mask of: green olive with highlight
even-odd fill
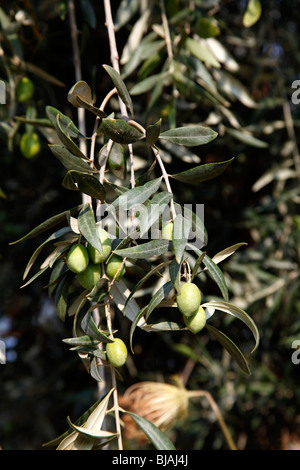
[[[187,317],[191,316],[196,313],[200,305],[201,301],[201,296],[200,291],[196,284],[192,283],[185,283],[180,286],[180,293],[178,293],[176,297],[177,305],[180,311],[183,315]]]
[[[109,343],[107,343],[106,347],[106,351],[107,359],[111,365],[115,367],[119,367],[123,366],[126,362],[128,355],[127,347],[126,346],[124,342],[119,338],[115,338],[113,342]]]
[[[195,314],[191,316],[187,317],[183,316],[185,325],[189,330],[195,334],[199,332],[205,327],[206,323],[206,317],[205,310],[200,306]]]
[[[80,244],[74,244],[76,245],[72,245],[72,246],[68,252],[66,262],[67,265],[70,270],[75,273],[79,273],[84,271],[87,269],[89,262],[89,257],[87,249],[84,245]]]
[[[116,281],[119,281],[126,271],[126,269],[124,264],[122,265],[123,260],[120,256],[114,255],[112,255],[110,259],[108,261],[105,267],[105,270],[107,275],[110,279],[114,279],[114,277]]]
[[[77,274],[77,278],[80,283],[85,289],[92,290],[101,278],[101,265],[99,264],[90,263],[85,270]]]

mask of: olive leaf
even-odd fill
[[[112,67],[108,65],[103,65],[103,67],[109,75],[113,82],[117,90],[120,97],[129,110],[131,114],[132,118],[134,113],[133,110],[133,106],[132,101],[126,86],[124,82],[118,72]]]
[[[88,173],[82,172],[75,170],[69,170],[65,176],[62,183],[63,187],[70,190],[76,190],[88,195],[94,198],[103,202],[106,196],[106,191],[104,186],[97,177]]]
[[[78,227],[81,233],[92,246],[102,254],[102,247],[99,236],[98,228],[96,224],[93,210],[89,204],[85,204],[80,211],[78,218]]]
[[[169,242],[165,240],[152,240],[148,242],[135,246],[128,248],[118,250],[114,250],[114,253],[120,256],[129,258],[138,259],[147,259],[151,258],[155,256],[159,256],[167,252],[169,246]]]
[[[219,330],[211,325],[207,324],[206,325],[207,330],[220,342],[220,343],[228,352],[231,356],[236,362],[243,372],[250,375],[250,370],[246,360],[244,356],[240,350],[237,346],[229,337]]]
[[[69,215],[72,215],[76,213],[82,208],[82,204],[79,205],[69,210],[68,210],[58,214],[48,219],[40,224],[24,236],[17,240],[13,242],[10,242],[10,245],[12,245],[28,239],[31,238],[35,237],[41,234],[51,228],[52,228],[60,223],[65,220],[66,220]]]
[[[195,146],[207,144],[216,138],[218,134],[214,131],[212,129],[200,126],[196,126],[192,125],[194,126],[189,126],[171,129],[165,131],[160,134],[159,138],[167,140],[173,143],[188,146]]]
[[[122,144],[128,144],[133,143],[140,140],[144,138],[144,134],[143,134],[138,130],[134,127],[126,123],[124,120],[120,119],[103,118],[100,127],[99,125],[98,133],[102,133],[115,142]]]
[[[216,177],[223,173],[227,167],[235,158],[230,158],[232,159],[222,162],[210,163],[197,166],[185,171],[175,174],[169,176],[174,179],[185,183],[192,184],[196,184]]]
[[[58,159],[67,170],[74,170],[81,171],[89,173],[96,173],[96,170],[92,169],[88,163],[84,160],[75,155],[63,145],[52,144],[54,145],[49,145],[49,147],[54,156]]]

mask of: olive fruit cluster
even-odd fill
[[[101,277],[101,263],[104,263],[108,258],[108,261],[105,265],[106,274],[111,280],[116,276],[117,281],[125,274],[125,267],[122,263],[122,258],[115,255],[111,255],[111,240],[108,233],[103,229],[99,227],[98,230],[100,240],[102,248],[102,253],[101,253],[88,243],[87,247],[80,243],[72,245],[67,254],[66,263],[69,269],[76,274],[81,285],[88,290],[92,290]]]
[[[127,359],[128,353],[127,348],[124,342],[119,338],[115,338],[112,343],[107,343],[106,348],[106,353],[107,359],[112,366],[116,367],[120,367],[124,365]]]
[[[180,290],[176,297],[177,305],[179,309],[183,316],[184,322],[188,329],[194,333],[201,331],[204,327],[206,323],[206,317],[204,309],[200,306],[201,302],[201,296],[200,291],[196,284],[188,282],[181,285]]]

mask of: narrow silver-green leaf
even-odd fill
[[[173,230],[173,234],[172,238],[175,255],[177,261],[179,264],[181,260],[188,241],[191,228],[191,222],[180,214],[177,214],[174,220]]]
[[[154,267],[141,279],[139,281],[131,291],[130,294],[127,299],[125,305],[125,310],[127,304],[131,298],[138,289],[142,287],[142,286],[150,277],[156,273],[161,269],[165,267],[170,264],[170,261],[165,261]]]
[[[99,236],[98,228],[96,224],[93,210],[89,204],[85,204],[81,210],[78,216],[78,228],[81,233],[91,245],[101,253],[102,253],[102,247]]]
[[[245,311],[238,307],[228,302],[220,301],[210,301],[203,304],[202,305],[203,308],[207,308],[211,307],[217,310],[219,310],[232,315],[245,323],[251,331],[254,337],[255,341],[255,345],[252,352],[256,349],[259,343],[259,333],[257,327],[255,323],[252,319]]]
[[[190,184],[197,184],[204,181],[214,178],[220,175],[234,159],[233,157],[232,159],[222,162],[212,163],[200,165],[190,169],[173,175],[168,175],[176,180]]]
[[[61,118],[60,114],[57,114],[56,119],[56,129],[58,136],[64,146],[65,145],[72,154],[84,160],[88,160],[88,159],[67,133],[67,127],[62,128],[61,122]]]
[[[134,127],[126,123],[123,119],[119,119],[103,118],[101,124],[99,127],[98,133],[102,133],[115,142],[122,144],[128,144],[136,142],[144,138],[144,134],[142,133]]]
[[[152,312],[161,302],[161,301],[165,299],[168,294],[173,288],[173,282],[169,281],[158,289],[153,295],[149,303],[145,317],[146,319],[147,320]]]
[[[108,336],[99,330],[99,329],[95,323],[93,318],[92,316],[92,312],[88,311],[83,318],[81,322],[81,327],[84,332],[96,340],[107,343],[112,342],[112,340],[108,338]]]
[[[169,242],[165,240],[152,240],[146,243],[128,248],[113,251],[118,255],[124,257],[136,259],[141,259],[139,258],[146,259],[151,258],[155,256],[159,256],[168,251]]]
[[[49,147],[54,156],[58,159],[67,170],[72,170],[81,171],[89,173],[93,173],[97,170],[93,170],[87,162],[70,152],[65,146],[61,145],[53,144],[55,145],[49,145]]]
[[[104,186],[97,177],[88,173],[82,172],[75,170],[69,170],[64,179],[62,183],[63,187],[72,190],[77,190],[94,198],[103,202],[106,196],[106,191]]]
[[[23,280],[26,278],[31,268],[45,245],[51,241],[55,240],[59,238],[69,232],[70,232],[70,228],[68,227],[63,227],[55,232],[51,235],[41,244],[39,246],[34,252],[30,258],[26,266],[23,276]]]
[[[240,350],[234,342],[227,336],[222,332],[211,325],[207,324],[206,323],[206,327],[210,333],[214,336],[227,351],[236,362],[243,372],[250,375],[250,370],[246,360],[244,356]]]
[[[67,219],[68,215],[72,215],[77,212],[82,208],[82,204],[77,206],[71,209],[58,214],[48,219],[40,224],[24,236],[17,240],[13,242],[10,242],[10,246],[11,245],[18,243],[27,239],[32,238],[39,235],[45,231],[50,229]]]
[[[126,210],[130,210],[136,208],[150,198],[153,194],[157,192],[160,186],[162,179],[162,177],[155,179],[150,181],[141,186],[133,188],[127,191],[123,194],[118,197],[112,204],[107,207],[107,212],[113,209]]]
[[[131,416],[136,423],[142,430],[150,440],[154,446],[158,450],[176,450],[174,446],[164,433],[158,429],[155,425],[148,420],[134,413],[122,410]]]
[[[61,128],[66,132],[67,131],[70,137],[75,137],[79,138],[80,137],[84,137],[84,136],[75,125],[71,119],[53,106],[46,106],[46,113],[51,122],[54,127],[56,127],[57,119],[57,115],[59,115],[59,120]]]
[[[73,278],[74,277],[70,275],[66,275],[60,282],[56,291],[55,296],[55,304],[58,315],[60,319],[64,322],[67,314],[68,298],[69,291]]]
[[[109,75],[113,82],[117,90],[120,97],[129,110],[131,114],[132,118],[134,114],[133,110],[133,106],[131,98],[126,86],[123,80],[119,74],[115,69],[108,65],[103,65],[103,67]]]
[[[93,339],[88,335],[81,335],[83,336],[76,337],[66,338],[62,340],[65,343],[71,346],[94,346],[98,344],[100,342]]]
[[[163,191],[155,195],[154,196],[149,203],[145,208],[140,217],[140,237],[142,238],[145,234],[155,222],[157,222],[159,218],[172,198],[173,197],[171,193]]]
[[[167,140],[173,143],[188,146],[195,146],[207,144],[216,138],[218,134],[214,131],[212,129],[200,126],[189,126],[171,129],[170,129],[160,134],[159,138]]]
[[[216,265],[208,255],[205,255],[203,259],[203,263],[204,263],[208,271],[213,279],[217,284],[225,300],[228,301],[228,288],[223,274],[219,267]]]

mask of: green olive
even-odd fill
[[[67,265],[70,270],[75,273],[79,273],[85,271],[88,266],[89,262],[89,257],[88,252],[85,246],[81,244],[74,244],[76,245],[72,245],[72,246],[68,252],[66,262]]]
[[[187,328],[195,334],[202,330],[204,327],[206,323],[206,315],[204,309],[200,306],[195,314],[189,317],[183,316],[185,325],[187,326]]]
[[[176,297],[177,305],[180,311],[184,316],[188,317],[196,313],[200,305],[201,301],[201,296],[200,291],[196,284],[192,283],[183,283],[180,288],[180,293],[178,293]]]
[[[127,348],[125,344],[120,338],[116,338],[112,343],[107,343],[106,348],[106,350],[107,358],[111,365],[115,367],[120,367],[124,365],[127,359],[128,353]]]
[[[20,141],[20,150],[22,154],[25,158],[30,159],[32,158],[40,152],[41,146],[39,136],[37,133],[33,132],[29,133],[24,133],[21,138]]]
[[[18,101],[21,102],[25,102],[31,99],[34,93],[34,84],[30,78],[26,77],[22,77],[19,81],[16,88],[16,96]]]
[[[90,244],[88,244],[88,252],[91,260],[94,264],[98,264],[103,262],[106,261],[111,252],[111,240],[107,231],[99,227],[98,229],[99,237],[101,243],[102,249],[102,254]]]
[[[96,264],[90,263],[85,270],[77,274],[77,278],[80,283],[85,289],[92,290],[95,286],[101,277],[101,266],[100,264]]]
[[[171,221],[167,223],[162,227],[162,239],[167,240],[172,240],[173,230],[174,223]]]
[[[124,263],[121,269],[120,268],[122,264],[123,259],[120,257],[116,255],[112,255],[105,267],[107,276],[111,279],[114,279],[115,275],[118,282],[125,273],[126,269],[124,265]],[[121,270],[118,272],[119,268]]]

